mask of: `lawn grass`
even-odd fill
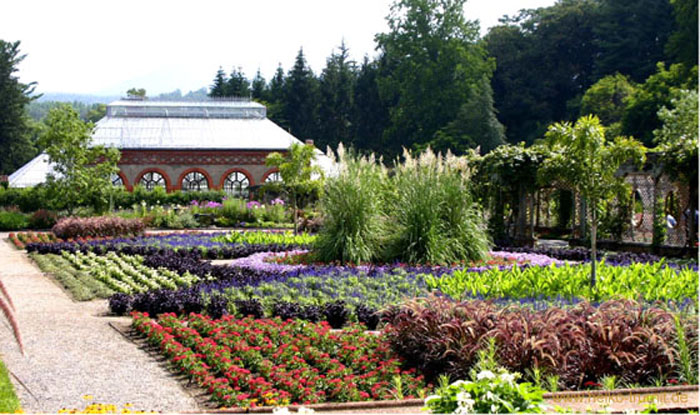
[[[88,301],[97,298],[107,298],[115,292],[100,281],[92,277],[89,273],[76,270],[67,260],[58,255],[50,254],[42,255],[33,253],[29,255],[38,265],[43,272],[53,275],[71,295],[76,301]]]
[[[3,362],[0,359],[0,413],[13,413],[17,412],[21,409],[20,402],[14,390],[14,388],[9,378],[9,374]]]

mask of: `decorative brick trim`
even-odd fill
[[[132,191],[133,189],[133,187],[129,182],[125,174],[121,171],[120,171],[116,173],[121,179],[126,190],[128,191]]]
[[[194,166],[213,165],[264,165],[266,157],[272,151],[247,151],[229,150],[213,151],[191,150],[122,150],[122,155],[118,165],[190,165]]]

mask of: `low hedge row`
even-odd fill
[[[118,217],[108,216],[95,217],[84,218],[74,217],[64,218],[60,220],[53,226],[52,231],[58,238],[65,239],[83,237],[111,237],[135,235],[141,235],[146,227],[140,219],[126,219]]]

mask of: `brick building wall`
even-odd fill
[[[262,184],[269,175],[278,170],[265,166],[265,159],[270,151],[211,150],[132,150],[124,149],[119,162],[120,174],[126,188],[131,191],[143,175],[151,171],[159,173],[165,178],[167,191],[181,190],[183,177],[189,172],[196,171],[201,173],[207,178],[209,189],[221,189],[226,177],[233,172],[243,173],[248,179],[251,186]]]

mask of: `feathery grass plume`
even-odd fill
[[[21,351],[23,355],[26,355],[21,337],[19,328],[18,323],[14,315],[14,306],[7,290],[3,283],[0,280],[0,290],[4,296],[0,296],[0,307],[5,317],[10,323],[16,340]]]
[[[386,205],[389,217],[389,239],[386,261],[397,260],[410,263],[446,264],[466,260],[480,260],[486,258],[490,243],[486,230],[486,223],[471,195],[469,184],[472,171],[464,158],[454,156],[449,152],[444,156],[429,148],[416,157],[404,149],[404,162],[396,161],[394,173],[390,180],[392,192],[387,193]]]
[[[346,152],[341,143],[337,151],[337,159],[331,152],[328,157],[332,157],[337,161],[338,171],[336,176],[327,178],[323,195],[320,201],[323,223],[318,235],[315,246],[315,252],[320,261],[337,261],[358,263],[378,260],[384,250],[386,230],[386,217],[384,213],[385,207],[382,198],[387,182],[387,172],[381,163],[372,155],[364,157]]]
[[[14,312],[15,308],[11,298],[8,291],[2,281],[0,281],[0,291],[5,297],[9,305]]]

